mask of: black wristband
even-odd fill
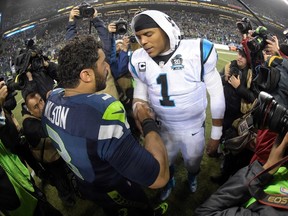
[[[148,118],[144,120],[141,124],[143,132],[144,138],[149,132],[153,131],[159,133],[159,131],[155,121],[151,118]]]

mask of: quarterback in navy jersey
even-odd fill
[[[156,215],[141,187],[159,188],[165,186],[169,178],[169,170],[167,153],[149,109],[145,104],[138,104],[137,108],[145,137],[144,148],[135,140],[129,128],[123,105],[110,95],[94,93],[105,88],[107,73],[107,64],[105,60],[105,55],[98,42],[92,36],[74,37],[59,53],[59,69],[60,85],[64,87],[56,89],[49,95],[45,108],[43,119],[44,128],[62,157],[77,176],[79,181],[79,189],[83,197],[92,200],[102,207],[107,215],[121,215],[121,212],[125,212],[129,215]]]
[[[160,197],[163,201],[168,197],[172,189],[175,185],[175,181],[173,175],[173,164],[178,155],[181,151],[188,174],[189,185],[191,192],[195,192],[197,188],[197,181],[196,177],[199,172],[205,144],[205,135],[204,124],[206,116],[207,99],[206,90],[209,93],[211,102],[212,126],[211,138],[207,144],[206,149],[208,155],[213,156],[217,150],[222,132],[222,121],[225,109],[225,102],[221,78],[216,68],[217,58],[217,54],[214,46],[210,41],[203,39],[182,39],[179,28],[173,20],[167,15],[159,11],[153,10],[147,10],[134,16],[131,25],[138,41],[142,48],[135,51],[132,55],[130,61],[129,69],[135,80],[134,97],[134,104],[146,102],[154,111],[160,123],[161,127],[160,133],[168,152],[170,167],[170,180]]]

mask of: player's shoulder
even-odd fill
[[[115,98],[108,94],[99,94],[95,93],[97,94],[86,95],[87,99],[85,100],[86,105],[98,110],[103,113],[103,118],[107,120],[113,120],[120,119],[124,121],[125,117],[125,109],[123,105],[120,101],[116,100]]]
[[[51,90],[48,96],[49,97],[55,97],[59,95],[63,95],[64,93],[64,89],[62,88],[55,88],[57,89],[53,89],[52,92]]]
[[[146,51],[142,48],[136,50],[132,53],[131,58],[132,63],[133,61],[137,61],[138,58],[142,58],[140,59],[146,58],[150,58]]]
[[[80,103],[84,105],[96,108],[103,107],[103,109],[109,106],[110,104],[115,102],[116,101],[117,101],[114,97],[108,94],[104,93],[98,94],[99,93],[94,93],[92,94],[82,95],[82,97],[78,98],[74,98],[74,102]]]

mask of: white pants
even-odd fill
[[[196,174],[199,170],[201,161],[203,156],[205,143],[205,131],[204,127],[200,127],[198,132],[194,133],[188,130],[179,132],[179,131],[175,132],[161,131],[161,136],[166,147],[168,155],[170,165],[173,165],[176,159],[179,152],[180,151],[184,160],[184,164],[189,173]]]

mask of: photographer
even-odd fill
[[[272,36],[272,39],[274,40],[265,40],[267,41],[267,45],[265,49],[266,53],[267,53],[271,55],[275,55],[280,56],[287,59],[288,58],[288,54],[287,49],[288,45],[283,43],[279,45],[279,42],[277,36]]]
[[[226,107],[223,122],[223,134],[221,139],[223,143],[224,141],[237,136],[238,136],[237,130],[232,125],[235,120],[243,116],[249,109],[252,105],[253,101],[256,99],[256,95],[250,88],[252,80],[252,72],[247,62],[247,58],[245,53],[242,47],[237,49],[238,51],[237,59],[227,63],[220,74],[222,74],[222,79],[224,90],[225,101]],[[237,154],[233,154],[230,152],[225,152],[224,156],[223,167],[221,171],[221,175],[217,176],[211,176],[211,180],[216,183],[222,184],[233,174],[241,168],[249,164],[249,162],[252,156],[252,151],[245,149]]]
[[[267,28],[263,26],[259,26],[254,30],[252,30],[252,26],[249,19],[244,18],[239,22],[237,22],[237,26],[243,37],[242,42],[246,53],[249,53],[251,68],[253,73],[252,78],[252,90],[258,94],[262,91],[264,91],[272,95],[278,103],[287,108],[288,106],[288,95],[287,91],[288,87],[288,63],[287,58],[282,58],[283,51],[279,52],[278,39],[270,33]],[[272,132],[268,129],[261,129],[257,131],[256,145],[255,148],[255,153],[250,162],[257,160],[264,164],[267,160],[271,149],[277,135],[275,132]],[[285,47],[281,49],[285,52]]]
[[[258,67],[258,75],[254,78],[253,83],[254,81],[254,86],[258,91],[264,91],[272,95],[278,103],[286,108],[288,107],[288,95],[287,91],[288,87],[288,60],[282,58],[278,56],[270,56],[266,62],[265,65]],[[277,134],[269,129],[261,129],[257,131],[256,145],[255,148],[255,153],[250,162],[257,160],[264,164],[267,160],[274,141],[275,141]]]
[[[11,153],[18,155],[21,160],[27,162],[28,164],[36,173],[41,172],[42,168],[34,158],[31,153],[29,149],[28,145],[22,134],[21,127],[11,111],[16,107],[17,103],[14,96],[11,96],[12,93],[10,92],[8,87],[4,81],[0,81],[0,108],[1,112],[0,123],[0,139],[7,149],[8,148]]]
[[[65,39],[69,40],[73,38],[77,35],[77,31],[76,27],[77,21],[83,18],[89,18],[89,21],[95,28],[103,45],[103,49],[106,55],[107,61],[107,62],[111,61],[109,60],[111,49],[111,36],[108,31],[104,24],[103,20],[101,20],[98,16],[98,14],[97,9],[92,7],[88,4],[84,4],[77,6],[73,7],[71,11],[70,11],[68,24],[66,28],[66,32]],[[85,8],[87,12],[82,12],[85,11]],[[85,14],[81,14],[81,12],[83,13]]]
[[[286,167],[279,168],[279,166],[259,176],[257,175],[264,170],[275,164],[285,156],[284,153],[288,146],[288,132],[283,139],[280,145],[277,143],[274,144],[267,162],[263,165],[257,161],[254,162],[250,165],[241,169],[233,176],[221,187],[214,193],[199,207],[195,210],[195,215],[200,216],[225,215],[229,216],[236,215],[273,215],[282,216],[287,215],[287,209],[277,208],[277,203],[273,203],[273,198],[271,203],[271,205],[262,204],[252,197],[258,191],[262,191],[264,188],[267,193],[279,195],[283,197],[287,200],[287,194],[281,193],[281,187],[287,188],[287,184],[288,172]],[[255,178],[251,185],[249,187],[249,182],[254,178]]]
[[[279,134],[269,154],[267,161],[264,164],[257,160],[248,166],[240,170],[233,176],[209,198],[206,202],[196,209],[196,215],[255,215],[287,215],[288,208],[287,203],[288,171],[287,167],[288,155],[288,120],[288,110],[279,104],[272,96],[265,92],[260,92],[257,101],[254,105],[252,111],[254,126],[259,129],[268,128],[275,133]]]
[[[136,126],[133,116],[132,107],[132,102],[134,89],[133,84],[133,78],[131,74],[128,69],[129,59],[134,49],[131,48],[139,48],[140,46],[134,37],[135,40],[133,40],[133,36],[127,36],[125,29],[128,27],[124,20],[120,18],[118,21],[110,23],[108,26],[108,32],[112,35],[111,40],[111,55],[110,60],[111,70],[114,78],[116,82],[117,89],[119,94],[119,99],[123,104],[127,113],[127,117],[128,121],[131,126],[131,130],[133,134],[136,138],[139,138],[140,132]],[[120,28],[120,32],[125,33],[124,35],[119,34],[119,28],[116,23],[119,23],[120,19],[122,23],[122,28]],[[117,36],[122,38],[116,41]]]

